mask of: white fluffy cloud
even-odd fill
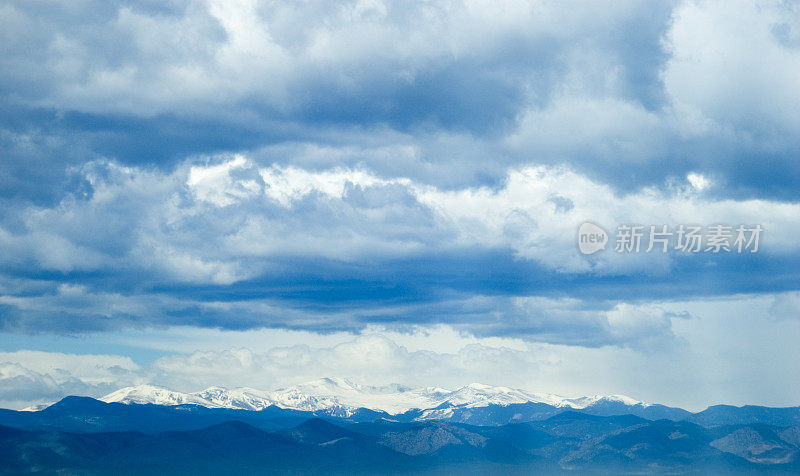
[[[129,112],[144,116],[167,112],[205,111],[250,100],[281,113],[305,107],[303,93],[315,96],[326,89],[351,97],[364,90],[368,95],[376,86],[397,90],[418,81],[424,82],[435,65],[461,63],[465,69],[481,74],[479,65],[495,62],[497,51],[512,46],[544,57],[547,50],[560,50],[570,62],[584,62],[587,56],[569,42],[577,32],[594,39],[598,49],[595,58],[606,64],[617,59],[601,52],[622,42],[605,26],[639,20],[658,24],[643,13],[654,8],[635,2],[602,7],[584,4],[566,8],[562,2],[512,2],[499,6],[490,2],[406,2],[372,1],[281,3],[246,1],[188,0],[158,8],[132,1],[118,7],[96,2],[49,6],[12,2],[3,5],[5,40],[12,47],[7,59],[15,68],[6,68],[5,80],[16,85],[20,97],[42,105],[75,110]],[[571,70],[575,75],[587,69],[583,63]],[[38,86],[26,87],[22,78]],[[510,56],[501,62],[516,64]],[[72,28],[71,20],[85,28]],[[524,73],[519,80],[529,81]]]
[[[800,9],[792,3],[772,1],[756,2],[688,1],[678,6],[673,14],[673,26],[665,40],[672,54],[664,72],[664,86],[677,103],[699,112],[723,126],[735,129],[754,127],[767,130],[772,134],[780,134],[798,130],[800,126],[800,89],[796,87],[800,72]]]
[[[269,258],[297,256],[344,260],[388,258],[475,247],[486,249],[512,249],[518,257],[564,272],[611,272],[668,271],[670,256],[659,253],[632,255],[607,252],[591,262],[575,252],[575,229],[584,220],[593,220],[613,234],[618,224],[666,225],[691,224],[760,224],[766,229],[759,250],[772,255],[790,255],[799,249],[793,232],[799,225],[800,205],[762,200],[720,200],[704,196],[690,181],[663,191],[652,189],[620,197],[609,187],[564,168],[539,166],[509,170],[504,186],[496,190],[486,187],[445,190],[415,183],[404,177],[383,179],[363,169],[335,169],[316,171],[273,165],[264,168],[243,156],[218,157],[209,165],[184,164],[171,174],[120,166],[113,163],[93,164],[84,175],[94,188],[90,197],[69,196],[54,208],[28,208],[20,218],[27,224],[23,233],[0,229],[0,236],[9,259],[28,257],[44,269],[59,271],[138,268],[167,275],[180,281],[228,284],[267,272]]]
[[[0,228],[0,254],[6,260],[53,272],[105,273],[116,287],[99,289],[89,281],[51,284],[51,289],[31,295],[19,290],[34,282],[7,278],[8,292],[0,297],[0,304],[17,309],[5,323],[7,329],[35,328],[49,321],[80,329],[104,329],[114,326],[176,324],[186,315],[188,321],[231,328],[273,326],[357,329],[391,314],[403,313],[408,324],[434,321],[433,309],[444,311],[439,320],[454,323],[449,316],[464,312],[483,317],[462,322],[464,327],[486,335],[517,331],[536,341],[534,328],[544,334],[573,335],[574,342],[593,343],[591,338],[573,332],[546,315],[563,306],[555,299],[528,308],[520,303],[529,295],[522,291],[495,298],[487,290],[447,291],[433,303],[365,304],[359,309],[304,310],[265,295],[239,298],[237,294],[222,300],[199,298],[195,295],[140,293],[136,286],[166,284],[225,286],[269,277],[294,265],[293,273],[314,272],[319,262],[356,264],[422,260],[440,254],[504,252],[556,276],[569,277],[589,273],[612,280],[617,276],[667,276],[674,271],[678,253],[615,253],[614,233],[618,224],[669,225],[673,230],[680,224],[762,225],[758,258],[791,257],[799,251],[794,231],[800,227],[799,204],[762,200],[721,200],[707,195],[690,180],[620,196],[612,188],[563,167],[534,166],[509,169],[502,187],[437,188],[402,177],[384,178],[363,167],[316,170],[262,163],[243,155],[224,155],[202,160],[187,160],[171,172],[123,166],[113,162],[89,163],[78,172],[90,185],[89,194],[72,194],[53,207],[28,207],[20,212],[16,229]],[[575,240],[578,225],[588,219],[601,225],[612,235],[609,249],[588,259],[578,253]],[[605,330],[595,343],[637,341],[638,334]],[[683,256],[698,267],[711,253]],[[590,307],[603,312],[615,304],[610,301]],[[55,319],[58,315],[94,316],[86,319]],[[506,316],[502,322],[491,324],[491,313]],[[747,258],[734,252],[732,259]],[[335,275],[331,279],[351,279]]]
[[[141,368],[128,357],[113,355],[82,355],[24,350],[15,352],[0,352],[0,405],[6,408],[21,408],[31,405],[50,403],[67,395],[77,395],[98,396],[117,388],[121,385],[142,383],[141,377],[136,377]]]
[[[214,385],[248,386],[267,390],[328,376],[345,377],[367,384],[403,383],[408,385],[453,387],[476,382],[572,396],[621,393],[638,399],[701,409],[711,403],[795,405],[800,394],[796,379],[788,378],[800,371],[793,353],[800,334],[800,320],[781,317],[781,305],[797,296],[789,294],[749,296],[680,302],[655,302],[642,306],[621,305],[605,313],[606,326],[618,333],[637,333],[645,337],[640,348],[612,346],[590,347],[524,342],[517,338],[477,338],[462,334],[450,326],[418,327],[406,333],[374,327],[358,337],[342,333],[321,336],[297,331],[265,330],[240,332],[178,328],[115,336],[111,340],[129,349],[141,347],[166,354],[143,366],[126,357],[110,355],[79,355],[24,351],[0,353],[0,403],[20,407],[49,398],[53,400],[71,393],[97,396],[119,387],[147,382],[192,392]],[[667,345],[653,338],[665,329],[673,337]],[[106,343],[109,336],[95,338]]]

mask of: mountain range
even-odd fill
[[[471,425],[433,420],[402,422],[380,418],[360,422],[334,417],[319,418],[302,411],[269,407],[258,411],[205,407],[189,404],[175,406],[107,403],[84,397],[69,397],[39,412],[0,411],[0,475],[22,474],[457,474],[797,474],[800,470],[800,426],[786,427],[758,424],[705,427],[685,421],[649,420],[631,415],[600,416],[567,410],[540,421],[490,426]]]
[[[266,391],[243,387],[233,388],[213,387],[197,392],[189,393],[179,392],[151,385],[142,385],[123,388],[100,398],[101,401],[110,402],[169,405],[193,404],[211,408],[258,410],[274,405],[282,408],[306,411],[322,411],[333,415],[346,417],[364,409],[395,415],[413,412],[421,412],[418,419],[440,419],[449,417],[459,410],[518,404],[542,404],[552,408],[598,411],[620,408],[637,412],[666,407],[644,403],[623,395],[595,396],[567,398],[552,394],[534,393],[512,388],[474,383],[451,390],[438,387],[424,387],[414,388],[396,384],[384,386],[370,386],[360,385],[347,379],[326,378],[272,391]]]
[[[800,425],[800,407],[775,408],[771,407],[716,405],[696,414],[680,408],[642,402],[623,395],[597,395],[575,398],[567,398],[552,394],[534,393],[512,388],[474,383],[451,390],[438,387],[424,387],[414,388],[401,385],[373,386],[360,385],[347,379],[326,378],[272,391],[265,391],[248,388],[211,387],[198,392],[184,393],[150,385],[126,387],[100,398],[104,402],[168,405],[195,405],[211,408],[257,411],[270,407],[307,412],[314,415],[359,420],[370,419],[378,415],[382,418],[399,421],[437,420],[480,425],[499,425],[518,422],[542,420],[566,410],[601,416],[607,416],[631,414],[651,420],[666,419],[677,421],[690,421],[701,425],[761,423],[785,426]]]
[[[250,389],[213,387],[199,392],[184,393],[147,385],[124,388],[98,399],[70,396],[44,408],[27,411],[0,410],[0,475],[11,474],[385,474],[399,473],[442,474],[800,474],[800,407],[781,408],[716,405],[696,414],[679,408],[641,402],[622,396],[599,396],[571,399],[501,387],[473,384],[452,390],[433,387],[363,386],[341,379],[325,379],[269,392]]]

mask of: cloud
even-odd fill
[[[706,117],[725,127],[754,132],[767,137],[797,129],[800,125],[800,114],[797,107],[800,102],[800,94],[793,85],[799,72],[800,50],[782,39],[800,36],[797,26],[800,14],[796,6],[779,2],[741,3],[729,8],[722,8],[723,2],[684,2],[673,11],[673,26],[665,40],[672,54],[664,69],[664,85],[676,102],[701,112]]]
[[[769,310],[769,314],[775,318],[780,319],[796,319],[800,318],[800,293],[796,292],[791,292],[789,293],[784,293],[776,296]]]
[[[97,397],[121,387],[146,382],[192,392],[213,385],[241,386],[246,385],[264,389],[272,389],[332,375],[349,377],[372,384],[407,382],[415,384],[434,381],[453,382],[486,379],[501,365],[520,368],[531,360],[524,352],[503,347],[490,347],[480,344],[469,344],[454,353],[439,353],[426,350],[411,351],[379,333],[354,338],[348,337],[329,347],[311,347],[307,345],[280,346],[254,351],[243,347],[217,351],[197,351],[187,354],[175,354],[162,357],[141,368],[125,357],[106,355],[81,355],[23,351],[0,354],[0,394],[0,405],[18,407],[36,403],[51,402],[71,394]]]
[[[621,83],[635,90],[653,87],[639,78],[655,79],[663,56],[659,39],[670,13],[667,6],[655,9],[642,3],[621,4],[612,8],[564,8],[557,2],[516,2],[500,8],[486,2],[366,2],[287,4],[248,2],[186,1],[159,10],[141,1],[106,4],[95,2],[49,8],[16,1],[4,7],[11,49],[5,60],[11,66],[1,79],[24,102],[87,112],[119,112],[147,116],[172,112],[208,112],[213,108],[231,105],[242,111],[245,101],[271,115],[299,116],[311,120],[384,121],[402,126],[419,121],[479,128],[514,117],[517,105],[531,87],[542,102],[556,81],[536,67],[543,64],[561,74],[581,74],[589,63],[598,71],[615,65]],[[577,34],[585,38],[579,49],[574,40]],[[641,50],[630,54],[633,40]],[[597,55],[587,54],[586,47],[592,45]]]
[[[64,189],[66,168],[102,159],[169,169],[193,154],[311,149],[327,168],[356,160],[385,178],[401,176],[439,187],[497,185],[509,167],[565,164],[624,193],[694,172],[718,179],[712,192],[720,196],[796,199],[797,112],[799,100],[792,87],[798,61],[791,21],[798,13],[786,5],[732,6],[717,2],[622,3],[612,7],[547,1],[510,3],[502,8],[482,2],[365,2],[288,4],[200,1],[176,1],[161,9],[148,2],[88,2],[67,6],[10,2],[2,7],[6,49],[0,60],[0,99],[8,113],[0,115],[0,144],[8,160],[0,195],[31,201],[58,200],[58,194],[30,185],[45,180],[51,190]],[[293,153],[279,162],[306,168],[303,155]]]
[[[176,275],[175,279],[230,283],[250,277],[254,271],[242,259],[289,255],[347,260],[384,256],[406,256],[433,250],[473,247],[512,249],[519,257],[535,260],[551,268],[567,271],[584,271],[593,266],[574,252],[573,228],[588,217],[610,228],[618,223],[760,223],[771,232],[762,249],[775,254],[793,253],[797,247],[791,231],[798,206],[794,204],[759,200],[717,200],[697,192],[696,180],[664,191],[648,190],[620,197],[611,188],[565,168],[539,166],[508,170],[503,188],[473,187],[449,191],[417,183],[405,177],[384,179],[367,170],[338,168],[319,171],[273,165],[263,168],[242,155],[220,156],[204,166],[188,161],[171,174],[105,162],[87,163],[81,174],[91,188],[85,196],[70,194],[55,208],[27,208],[20,217],[27,227],[26,240],[8,231],[3,235],[18,257],[30,255],[42,268],[67,272],[77,269],[96,269],[128,255],[135,255],[141,264],[177,272],[188,267],[186,276]],[[624,258],[609,253],[607,259],[594,264],[594,270],[641,269],[663,259],[657,256]],[[553,203],[554,198],[570,202],[570,210]],[[146,255],[159,257],[149,264]]]
[[[785,187],[798,180],[798,171],[792,158],[797,156],[800,121],[800,94],[794,84],[800,72],[800,50],[787,39],[799,36],[797,26],[800,14],[796,6],[780,2],[739,3],[733,6],[722,2],[702,2],[688,1],[679,5],[673,13],[673,26],[663,40],[670,56],[663,71],[664,86],[676,109],[702,120],[695,131],[711,128],[718,144],[711,154],[694,149],[694,167],[704,172],[724,177],[727,194],[743,193],[752,195],[765,184],[782,191],[773,194],[784,199],[798,199]],[[684,127],[696,121],[684,121]]]
[[[177,326],[169,329],[143,331],[128,335],[116,333],[84,341],[89,349],[93,340],[133,353],[149,349],[141,364],[121,355],[21,351],[0,353],[0,403],[19,407],[48,398],[56,399],[71,393],[97,396],[123,386],[149,382],[183,391],[196,391],[212,385],[247,386],[268,390],[333,375],[372,385],[398,383],[415,386],[454,387],[476,382],[572,396],[592,394],[626,394],[642,400],[683,406],[699,410],[716,403],[795,405],[800,391],[796,379],[785,378],[800,370],[793,354],[800,331],[800,319],[765,319],[773,305],[793,296],[789,294],[755,295],[673,302],[655,301],[642,305],[616,305],[592,319],[593,312],[577,312],[578,303],[525,302],[532,308],[544,308],[566,327],[591,324],[597,332],[617,336],[636,335],[639,345],[578,346],[543,342],[525,342],[517,335],[502,339],[469,336],[453,326],[415,326],[399,331],[376,325],[357,336],[344,333],[322,336],[302,331],[268,330],[234,332]],[[52,338],[39,337],[29,341],[54,344]]]
[[[681,312],[652,302],[797,291],[799,144],[797,7],[783,3],[625,2],[613,6],[557,2],[407,2],[373,1],[280,3],[253,1],[180,0],[156,5],[148,1],[86,1],[74,3],[10,1],[0,7],[0,255],[0,330],[7,333],[62,334],[180,326],[234,330],[276,328],[322,333],[359,332],[376,325],[398,330],[441,324],[478,336],[518,336],[533,344],[634,352],[680,346],[680,327],[703,319],[678,319]],[[576,252],[575,229],[587,219],[612,232],[618,224],[761,224],[765,229],[759,253],[750,255],[619,254],[607,251],[586,259]],[[16,370],[19,388],[53,388],[45,372]],[[783,297],[757,316],[792,316],[793,297]]]
[[[456,323],[464,313],[482,317],[463,322],[464,329],[484,335],[520,333],[533,341],[549,335],[553,342],[599,344],[624,341],[625,333],[594,332],[592,324],[574,330],[539,311],[539,325],[520,302],[544,297],[551,312],[564,296],[584,302],[594,311],[604,312],[623,298],[641,299],[655,291],[674,298],[688,295],[754,291],[763,281],[746,280],[748,273],[774,267],[773,286],[789,286],[791,271],[778,271],[779,263],[797,256],[797,204],[760,200],[718,200],[688,182],[619,197],[612,188],[565,168],[540,166],[509,169],[502,188],[441,189],[403,177],[384,178],[365,168],[306,169],[275,164],[264,166],[245,155],[224,155],[182,162],[172,173],[104,161],[89,163],[74,171],[87,186],[67,195],[54,207],[29,206],[18,213],[16,229],[0,227],[9,290],[0,300],[5,309],[2,324],[7,331],[79,331],[187,323],[235,329],[266,326],[323,330],[359,329],[370,323],[394,322],[398,325],[437,322]],[[760,224],[766,231],[757,254],[742,254],[616,253],[611,249],[587,259],[576,252],[575,229],[589,218],[613,234],[617,224]],[[710,276],[727,287],[717,290],[692,285]],[[691,274],[683,284],[672,279],[676,272]],[[506,316],[501,323],[489,324],[492,313]],[[53,273],[70,276],[69,280],[55,279]]]
[[[30,405],[52,402],[69,395],[101,396],[125,384],[138,382],[136,375],[140,369],[130,358],[111,355],[80,355],[26,350],[14,352],[0,352],[0,404],[5,408],[20,408]]]
[[[366,335],[326,348],[314,348],[303,345],[274,348],[259,354],[247,349],[235,349],[219,352],[208,351],[162,358],[153,363],[153,371],[159,380],[165,382],[179,382],[188,388],[213,381],[234,384],[246,375],[254,382],[270,382],[274,386],[290,382],[297,383],[327,375],[344,375],[357,381],[386,384],[402,381],[416,385],[437,380],[450,382],[486,378],[501,365],[511,365],[513,369],[532,364],[530,357],[521,351],[505,348],[495,348],[471,343],[453,354],[410,350],[381,335]]]

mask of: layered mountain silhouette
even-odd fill
[[[647,474],[709,473],[714,474],[796,474],[800,469],[800,428],[759,424],[727,425],[704,427],[687,421],[649,420],[631,415],[599,416],[569,410],[540,421],[491,426],[480,426],[429,420],[404,423],[380,419],[369,422],[354,422],[344,419],[311,417],[296,425],[289,422],[300,416],[289,412],[284,419],[277,418],[284,410],[250,411],[251,423],[233,420],[188,430],[163,430],[164,426],[174,425],[187,427],[209,422],[212,415],[219,419],[234,417],[246,411],[183,406],[109,404],[82,398],[68,398],[42,412],[14,412],[28,414],[27,423],[17,418],[16,424],[27,424],[39,429],[0,426],[0,474],[51,473],[80,474],[364,474],[410,472],[417,474],[487,473],[520,474],[590,474],[594,473]],[[128,417],[127,426],[140,428],[134,431],[74,431],[75,427],[98,428],[97,421],[121,428]],[[13,413],[4,412],[3,421],[8,422]]]
[[[537,402],[471,405],[446,402],[433,409],[415,409],[393,414],[372,409],[350,409],[343,415],[338,407],[310,411],[268,406],[259,410],[213,407],[190,403],[176,405],[106,402],[85,397],[68,397],[40,411],[0,410],[0,474],[50,473],[71,474],[384,474],[412,472],[416,474],[491,473],[514,474],[578,474],[605,473],[634,474],[800,474],[800,427],[797,423],[799,408],[736,407],[716,406],[699,413],[657,408],[652,419],[633,414],[655,406],[635,403],[616,406],[565,408]],[[666,411],[674,418],[659,418]]]

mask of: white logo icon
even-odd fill
[[[590,222],[583,222],[578,229],[578,246],[581,253],[585,255],[590,255],[604,249],[608,241],[608,234],[602,228],[595,224]]]

